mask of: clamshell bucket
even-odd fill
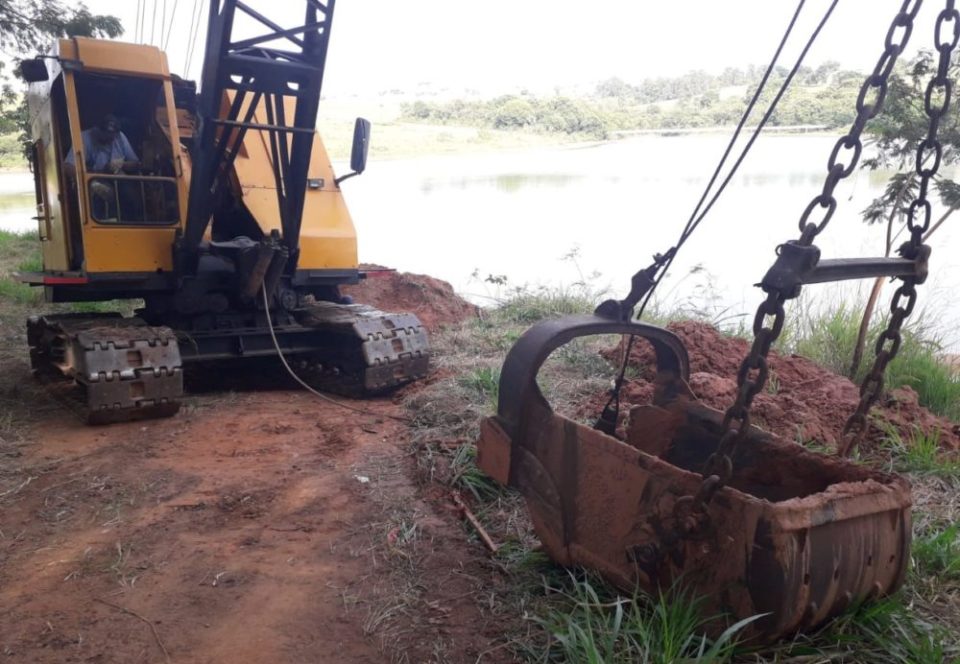
[[[766,641],[817,625],[857,603],[892,593],[902,583],[908,562],[911,531],[911,487],[902,477],[878,472],[838,458],[823,456],[754,428],[736,449],[733,478],[709,502],[703,527],[693,533],[683,528],[691,500],[701,487],[700,470],[719,442],[722,414],[695,401],[686,385],[689,370],[686,351],[679,339],[667,330],[647,325],[617,322],[595,316],[577,316],[541,323],[528,330],[509,352],[501,374],[498,414],[483,421],[478,449],[478,464],[490,476],[524,494],[535,530],[550,557],[560,564],[594,569],[623,590],[667,588],[679,578],[707,601],[707,616],[719,612],[734,620],[760,615],[750,626],[753,638]],[[577,337],[598,334],[625,334],[643,338],[652,345],[657,360],[654,404],[631,409],[624,441],[554,413],[537,386],[536,373],[553,350]]]

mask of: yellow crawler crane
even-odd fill
[[[315,125],[335,0],[304,2],[303,24],[286,28],[235,0],[211,2],[201,88],[170,73],[165,53],[152,46],[80,38],[59,40],[55,54],[24,61],[20,71],[28,82],[37,211],[44,270],[20,275],[21,281],[44,287],[47,301],[66,302],[143,299],[135,317],[107,314],[39,315],[27,321],[32,366],[38,374],[71,378],[83,387],[89,421],[104,422],[174,414],[183,390],[182,370],[191,364],[239,360],[278,353],[296,357],[322,387],[352,394],[377,393],[426,374],[429,343],[418,319],[410,314],[387,314],[342,298],[338,286],[360,282],[356,233],[338,183],[365,169],[370,122],[357,119],[350,174],[336,178]],[[253,25],[260,31],[256,37],[238,38]],[[235,32],[236,20],[248,23]]]

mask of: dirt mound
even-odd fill
[[[351,296],[356,303],[369,304],[389,313],[415,313],[429,331],[436,331],[445,327],[477,316],[478,309],[455,293],[451,285],[446,282],[424,275],[393,271],[379,266],[363,266],[368,272],[368,277],[358,285],[342,287],[343,294]]]
[[[769,357],[770,374],[765,390],[755,398],[751,416],[754,424],[787,440],[813,441],[835,447],[845,422],[859,402],[859,387],[846,378],[836,375],[799,355],[780,355],[775,350]],[[722,411],[732,404],[736,395],[736,373],[750,346],[748,341],[723,335],[710,325],[689,321],[668,324],[668,328],[682,340],[690,356],[690,386],[696,396],[707,405]],[[878,426],[872,427],[867,442],[875,442],[884,436],[884,422],[905,432],[916,426],[926,434],[938,434],[943,448],[960,449],[960,427],[931,413],[919,405],[916,392],[908,387],[887,392],[873,410]],[[652,392],[648,382],[653,376],[653,352],[646,343],[637,343],[631,351],[630,364],[639,370],[641,378],[630,382],[624,389],[624,398],[629,403],[647,403]],[[606,358],[615,362],[622,356],[622,347],[617,347],[603,353]]]

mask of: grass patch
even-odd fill
[[[6,269],[11,265],[21,264],[25,262],[33,263],[39,260],[40,254],[39,241],[35,232],[31,231],[23,232],[16,232],[4,230],[0,230],[0,268]]]
[[[16,271],[30,271],[41,269],[42,265],[39,244],[35,233],[29,232],[19,233],[0,230],[0,301],[5,301],[23,305],[33,305],[39,303],[43,300],[43,290],[15,281],[12,277],[12,273]]]
[[[43,301],[43,290],[15,281],[8,277],[0,279],[0,300],[6,300],[24,305],[37,304]]]
[[[929,474],[947,478],[960,478],[960,460],[946,456],[941,449],[939,432],[933,431],[927,434],[915,427],[905,438],[899,429],[886,424],[883,451],[892,470],[920,475]]]
[[[948,643],[950,636],[944,629],[921,619],[907,608],[899,596],[893,596],[871,603],[861,605],[831,621],[818,631],[807,635],[799,635],[791,642],[772,647],[757,653],[760,661],[846,662],[869,664],[942,664],[949,661]]]
[[[885,380],[887,389],[907,386],[915,390],[920,404],[937,414],[960,422],[960,375],[945,364],[941,358],[942,346],[939,339],[925,323],[922,313],[908,321],[903,331],[903,342],[897,356],[888,366]],[[777,346],[781,352],[802,355],[838,375],[848,376],[864,307],[859,303],[848,304],[841,302],[816,312],[806,302],[800,302],[788,313],[786,326]],[[863,359],[857,373],[850,378],[859,384],[871,368],[874,356],[874,345],[878,335],[886,326],[886,317],[881,317],[874,320],[869,329]]]
[[[912,547],[912,555],[915,573],[924,576],[935,576],[948,581],[960,581],[960,524],[954,524],[942,531],[915,538]]]
[[[960,422],[960,375],[945,364],[939,358],[940,348],[936,343],[917,338],[917,335],[907,334],[901,351],[888,368],[887,386],[909,386],[917,392],[920,404],[926,407],[933,412],[951,419],[956,422]]]
[[[503,488],[477,467],[476,463],[477,449],[475,445],[470,443],[464,443],[455,450],[450,461],[450,468],[452,475],[450,482],[456,488],[468,491],[477,501],[483,501],[494,498],[503,492]]]
[[[600,301],[599,295],[586,287],[581,286],[548,288],[543,286],[534,288],[517,288],[495,308],[496,315],[500,320],[516,324],[532,324],[539,321],[567,315],[592,313]]]
[[[550,637],[545,659],[580,664],[646,662],[652,664],[726,662],[731,660],[735,650],[737,636],[754,618],[743,620],[731,626],[714,641],[703,634],[707,622],[702,613],[703,600],[678,586],[654,597],[638,591],[629,597],[611,594],[609,588],[599,580],[577,579],[572,575],[567,588],[553,589],[563,595],[561,606],[553,607],[536,620]]]
[[[468,389],[476,391],[480,397],[485,399],[495,410],[499,396],[500,368],[492,366],[481,366],[462,376],[458,379],[461,384]]]

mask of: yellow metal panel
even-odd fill
[[[328,155],[319,136],[315,132],[308,178],[323,183],[320,188],[308,188],[306,192],[300,238],[300,258],[298,264],[299,269],[356,269],[358,265],[356,232],[339,187],[334,182],[334,176]],[[265,233],[280,229],[280,222],[268,133],[250,130],[247,134],[233,166],[242,191],[244,203]],[[262,105],[256,112],[253,122],[267,123],[265,110]],[[286,117],[293,117],[295,112],[295,99],[286,99]]]
[[[59,40],[59,54],[61,58],[79,60],[82,64],[83,71],[124,74],[150,78],[169,78],[169,69],[166,56],[158,47],[114,41],[83,38],[77,38]]]
[[[84,227],[85,263],[87,272],[154,272],[158,270],[172,271],[172,248],[176,227],[128,227],[120,228],[100,226],[91,222]]]

